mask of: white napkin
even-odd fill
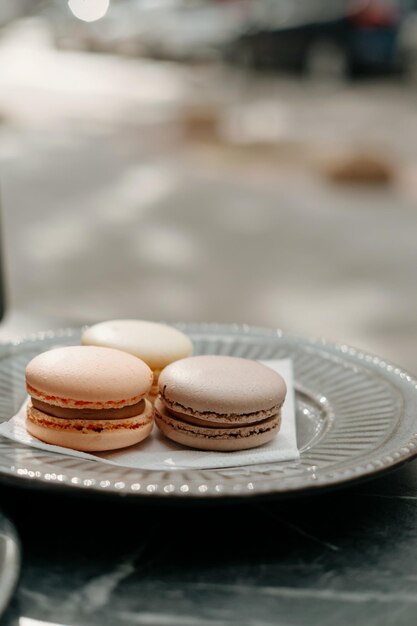
[[[25,426],[25,419],[27,399],[15,416],[0,425],[0,435],[15,441],[40,449],[89,460],[132,468],[153,470],[182,469],[208,469],[234,467],[299,459],[296,437],[295,410],[292,364],[289,359],[283,360],[266,360],[261,362],[280,373],[287,385],[287,395],[282,410],[282,424],[278,434],[271,442],[251,450],[228,452],[200,451],[186,448],[163,437],[155,425],[151,435],[143,442],[125,449],[94,454],[81,452],[57,446],[46,444],[28,435]]]

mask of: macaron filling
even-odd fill
[[[159,370],[153,370],[153,379],[151,388],[149,392],[149,396],[154,397],[158,395],[159,388],[158,390],[159,377],[161,373],[162,369],[157,369]]]
[[[145,411],[145,400],[141,400],[135,404],[126,406],[119,408],[68,408],[50,404],[33,397],[31,397],[32,406],[42,412],[48,415],[60,418],[71,419],[90,419],[88,420],[104,419],[108,420],[115,419],[123,419],[140,415]]]
[[[235,428],[243,425],[245,426],[253,424],[257,424],[270,418],[278,414],[279,410],[275,411],[272,415],[268,414],[264,415],[260,412],[257,416],[257,419],[251,419],[253,415],[248,416],[244,415],[220,416],[213,414],[213,419],[200,418],[193,415],[177,412],[166,407],[167,414],[189,424],[205,427],[222,428]],[[219,421],[215,421],[217,417]]]
[[[145,425],[152,422],[152,409],[148,406],[146,411],[139,415],[127,418],[106,420],[108,419],[83,419],[77,418],[75,419],[61,418],[46,414],[35,408],[29,403],[27,409],[27,419],[39,426],[51,429],[85,432],[93,432],[97,433],[113,431],[121,429],[135,430],[141,428]]]
[[[255,423],[250,423],[230,424],[226,426],[204,421],[197,425],[193,422],[186,419],[181,419],[176,415],[172,414],[170,410],[158,398],[154,407],[156,420],[162,422],[177,432],[182,432],[192,437],[203,437],[211,439],[238,439],[273,431],[279,428],[281,420],[280,413],[270,416]]]
[[[175,401],[170,400],[166,395],[166,386],[160,390],[160,397],[169,412],[176,416],[187,421],[201,419],[202,425],[207,425],[209,419],[215,426],[229,426],[234,423],[255,423],[279,413],[282,407],[283,401],[267,409],[238,414],[229,413],[220,413],[216,411],[199,411],[183,405]],[[199,423],[197,420],[191,423]]]

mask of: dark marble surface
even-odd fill
[[[115,500],[104,501],[1,488],[0,505],[14,522],[22,539],[23,559],[21,578],[13,599],[0,624],[6,626],[33,626],[41,624],[116,626],[135,625],[201,626],[231,624],[246,626],[328,626],[350,624],[373,626],[416,624],[417,620],[417,461],[391,474],[361,485],[324,495],[283,502],[252,500],[246,503],[213,505],[153,505]]]

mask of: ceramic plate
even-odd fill
[[[234,325],[177,324],[193,341],[196,354],[224,354],[256,359],[291,358],[294,366],[296,389],[297,436],[301,457],[299,461],[214,470],[192,470],[153,471],[114,467],[34,449],[0,438],[0,481],[38,488],[49,488],[141,498],[209,498],[240,497],[273,494],[277,497],[309,493],[320,489],[337,487],[393,468],[417,455],[417,382],[399,368],[380,359],[344,345],[334,345],[322,340],[310,340],[286,335],[278,331]],[[78,344],[80,330],[66,330],[55,333],[50,332],[22,341],[0,347],[0,420],[6,420],[16,412],[25,397],[24,370],[28,361],[38,353],[58,345]]]

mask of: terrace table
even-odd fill
[[[415,624],[417,607],[417,460],[392,473],[363,484],[324,494],[290,500],[258,499],[210,503],[188,502],[127,501],[122,498],[102,499],[4,486],[0,488],[0,505],[17,527],[22,546],[22,567],[20,581],[7,611],[1,620],[2,626],[126,626],[130,625],[205,626],[235,624],[241,626],[326,626],[360,624],[374,626]]]

